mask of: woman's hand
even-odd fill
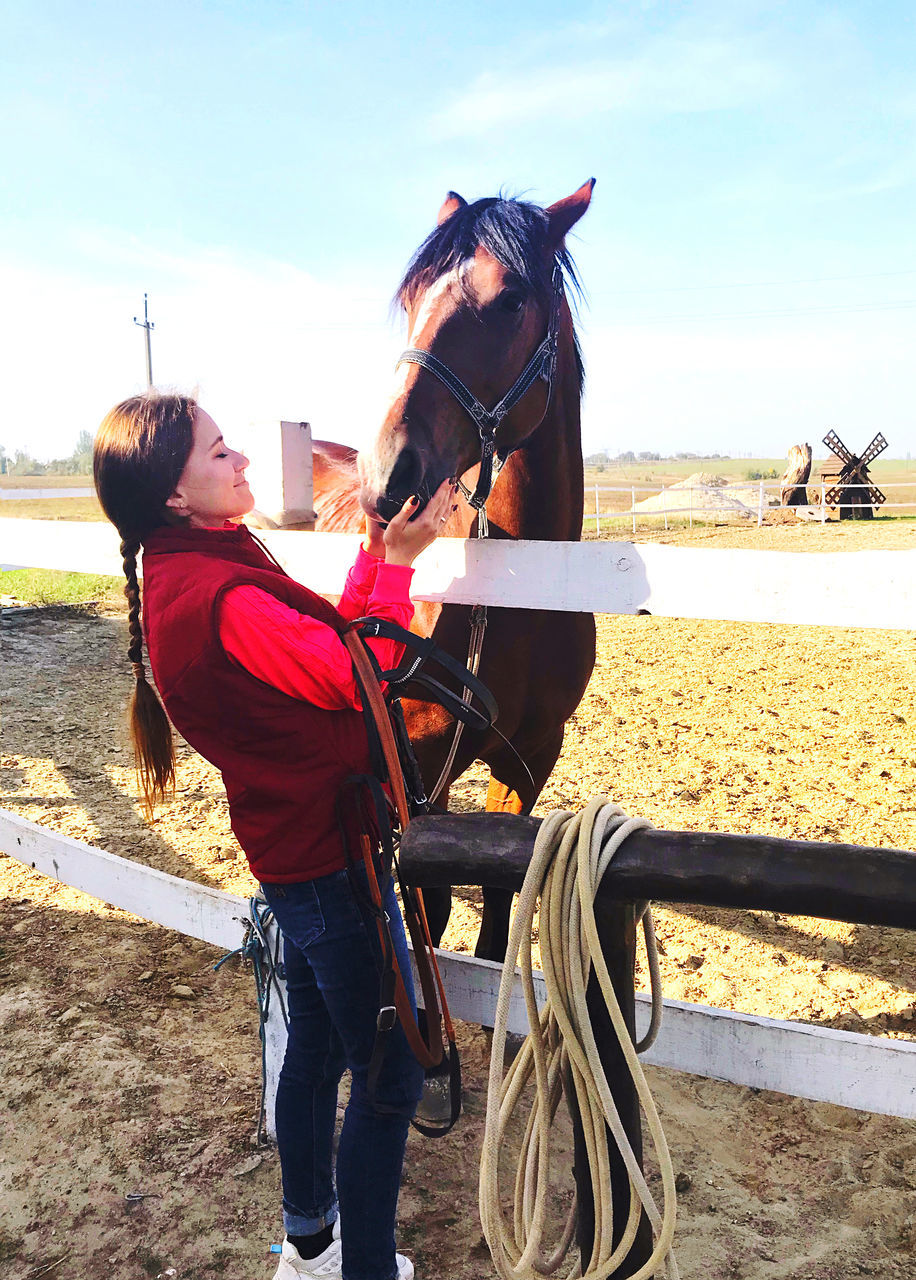
[[[455,507],[454,500],[458,487],[449,480],[445,480],[419,515],[415,515],[417,501],[415,497],[408,499],[398,514],[392,518],[382,535],[385,559],[388,564],[410,565],[435,539]],[[367,538],[372,539],[371,528]]]

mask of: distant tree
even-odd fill
[[[90,432],[83,430],[79,435],[76,446],[71,454],[67,457],[54,459],[45,465],[45,469],[48,474],[63,475],[86,475],[92,472],[92,463],[93,438]]]
[[[72,458],[75,464],[73,474],[90,474],[92,470],[93,445],[94,441],[92,433],[84,429],[79,434]]]
[[[9,470],[11,474],[29,476],[45,474],[46,466],[32,457],[28,452],[16,449],[13,463]]]

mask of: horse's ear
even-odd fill
[[[549,220],[548,242],[552,251],[558,248],[569,231],[583,215],[589,206],[592,193],[596,180],[591,178],[571,195],[549,206],[545,211]]]
[[[460,209],[466,207],[467,203],[462,197],[453,191],[449,191],[439,211],[437,219],[437,225],[440,225]]]

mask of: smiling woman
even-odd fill
[[[337,608],[289,577],[239,521],[255,504],[244,474],[248,459],[227,445],[216,423],[191,398],[150,393],[119,404],[106,418],[95,441],[94,470],[100,502],[121,535],[135,688],[130,719],[147,810],[172,787],[175,761],[171,725],[223,775],[232,827],[283,935],[291,1032],[276,1095],[276,1126],[283,1184],[286,1238],[275,1280],[341,1279],[342,1267],[366,1280],[412,1280],[414,1266],[395,1251],[394,1224],[408,1126],[420,1094],[424,1073],[399,1022],[389,1031],[380,1063],[375,1054],[380,974],[392,949],[415,1011],[404,930],[390,875],[379,856],[379,832],[343,788],[372,773],[371,754],[358,686],[343,637],[351,620],[372,615],[407,627],[414,611],[408,594],[413,560],[434,540],[452,508],[455,489],[449,480],[438,486],[423,508],[414,494],[390,514],[386,527],[372,521]],[[334,1172],[333,1151],[338,1083],[347,1068],[352,1084]],[[370,640],[382,670],[398,664],[403,648],[395,640]],[[372,879],[347,856],[357,836],[374,859]],[[159,696],[147,681],[143,657],[145,641]],[[143,546],[143,625],[136,563]],[[375,922],[387,919],[385,950]]]
[[[192,528],[210,527],[247,514],[253,507],[254,501],[244,473],[250,462],[246,456],[229,448],[216,424],[208,414],[198,408],[193,420],[192,446],[183,470],[172,494],[166,501],[166,508],[187,519]]]

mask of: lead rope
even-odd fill
[[[282,959],[282,935],[277,928],[272,948],[269,927],[273,919],[273,912],[261,896],[249,897],[249,919],[245,923],[245,932],[241,946],[223,956],[213,967],[214,972],[218,971],[226,962],[236,956],[251,963],[254,977],[259,1020],[259,1037],[261,1049],[261,1083],[255,1144],[259,1149],[268,1143],[265,1131],[267,1088],[267,1027],[270,1015],[271,999],[274,991],[285,1029],[289,1031],[289,1020],[284,989],[281,984],[285,971]]]
[[[474,604],[471,609],[470,619],[471,625],[466,667],[476,677],[478,672],[487,624],[487,605]],[[435,803],[449,777],[464,732],[464,721],[457,720],[449,752],[442,770],[429,798],[431,804]],[[475,537],[486,539],[489,535],[488,521],[485,504],[478,509],[477,531]],[[469,501],[473,494],[460,478],[457,482],[464,497]],[[494,484],[503,464],[497,453],[494,458]],[[462,694],[462,701],[469,704],[473,695],[466,686]]]
[[[560,1242],[547,1253],[544,1238],[550,1188],[551,1126],[564,1088],[574,1088],[596,1203],[593,1253],[584,1274],[577,1260],[566,1274],[567,1280],[606,1280],[622,1265],[635,1239],[643,1210],[651,1223],[655,1243],[650,1257],[630,1278],[646,1280],[663,1268],[668,1280],[679,1280],[672,1248],[676,1211],[673,1167],[664,1134],[604,960],[593,909],[596,890],[616,851],[631,832],[651,825],[644,819],[627,817],[618,806],[598,796],[579,814],[555,811],[542,823],[516,910],[497,1005],[491,1055],[486,1122],[479,1186],[480,1221],[498,1274],[503,1280],[537,1280],[557,1273],[567,1257],[575,1231],[575,1203],[570,1210]],[[590,971],[594,970],[655,1148],[662,1181],[663,1207],[659,1211],[620,1120],[599,1056],[585,1001]],[[532,1073],[535,1078],[535,1096],[527,1119],[515,1180],[515,1197],[511,1218],[503,1212],[498,1184],[500,1150],[509,1153],[506,1135]],[[615,1249],[606,1130],[612,1133],[629,1176],[631,1210]],[[517,958],[531,1031],[503,1080],[507,1017]],[[531,934],[538,898],[540,902],[539,943],[548,1003],[538,1012],[532,975]],[[653,1025],[656,993],[653,976]],[[650,949],[651,923],[645,937]],[[638,1048],[648,1047],[649,1035]]]

